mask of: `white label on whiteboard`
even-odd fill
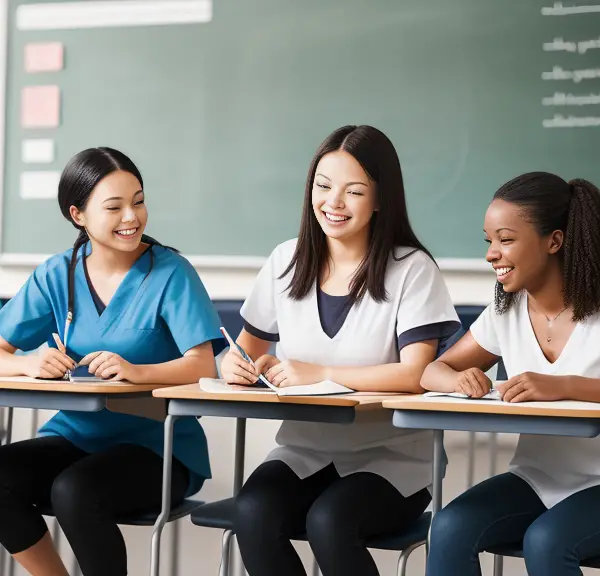
[[[22,162],[27,164],[36,163],[40,163],[42,164],[54,162],[54,141],[51,139],[29,139],[22,142]]]
[[[58,186],[60,179],[61,171],[28,171],[21,173],[20,180],[20,196],[24,199],[56,199],[58,194]]]

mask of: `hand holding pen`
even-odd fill
[[[52,334],[58,349],[50,348],[44,350],[39,354],[34,354],[27,356],[26,367],[26,375],[34,378],[49,379],[64,378],[67,373],[76,367],[76,363],[66,353],[65,347],[57,334]]]

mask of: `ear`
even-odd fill
[[[83,212],[82,212],[77,208],[75,206],[71,205],[69,209],[69,212],[72,219],[78,226],[85,227],[85,218]]]
[[[564,241],[564,235],[563,231],[559,230],[555,230],[549,237],[549,241],[548,254],[555,254],[559,252],[563,245]]]

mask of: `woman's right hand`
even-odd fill
[[[457,379],[455,385],[454,391],[466,394],[468,396],[474,398],[480,398],[489,393],[492,387],[492,381],[486,376],[484,372],[478,368],[471,368],[457,373]]]
[[[247,361],[243,359],[236,349],[230,348],[223,358],[221,365],[221,376],[228,384],[249,385],[254,385],[258,379],[258,373],[253,365]]]
[[[65,354],[54,348],[48,348],[39,354],[35,354],[24,356],[25,371],[25,375],[34,378],[48,379],[63,378],[68,370],[73,370],[76,366],[75,361]]]

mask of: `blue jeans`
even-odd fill
[[[481,570],[478,557],[479,553],[492,546],[522,543],[527,570],[530,576],[581,576],[580,561],[600,555],[600,486],[583,490],[562,501],[550,509],[546,508],[533,489],[522,479],[510,473],[505,473],[482,482],[461,495],[435,516],[432,526],[430,552],[427,569],[427,576],[481,576]]]

